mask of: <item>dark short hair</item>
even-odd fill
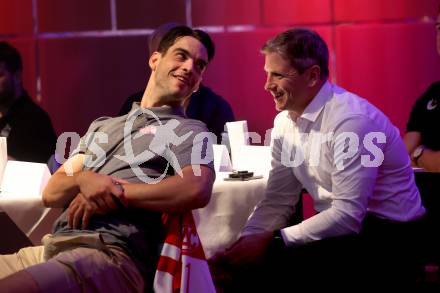
[[[195,29],[185,26],[177,26],[172,28],[164,35],[159,44],[158,52],[162,53],[166,53],[169,48],[181,37],[189,36],[194,38],[200,41],[205,47],[207,51],[208,55],[208,61],[211,61],[214,56],[215,52],[215,47],[213,42],[209,35],[205,32],[201,30]]]
[[[148,40],[148,45],[150,56],[153,52],[158,51],[160,41],[161,41],[165,34],[175,27],[182,26],[182,24],[174,22],[170,22],[161,25],[157,27],[149,37]]]
[[[0,63],[4,63],[6,67],[6,68],[9,72],[14,73],[20,70],[22,70],[22,59],[20,54],[18,50],[8,43],[4,41],[0,41]]]
[[[321,79],[327,79],[329,74],[328,63],[329,58],[328,47],[322,38],[314,31],[301,28],[296,28],[285,31],[279,34],[265,43],[261,50],[264,53],[270,53],[275,52],[281,55],[284,59],[288,60],[293,67],[300,73],[302,73],[307,69],[314,65],[318,65],[321,70]]]

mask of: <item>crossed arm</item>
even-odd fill
[[[105,213],[118,208],[116,201],[121,200],[130,207],[134,207],[163,212],[179,212],[203,207],[209,202],[215,173],[208,167],[200,165],[201,173],[199,177],[194,174],[191,166],[187,166],[182,169],[182,177],[177,175],[169,177],[156,184],[134,183],[129,183],[110,176],[83,170],[84,162],[84,155],[79,154],[70,159],[52,176],[43,192],[43,201],[46,206],[55,207],[64,207],[68,205],[69,211],[68,215],[69,223],[72,227],[79,227],[86,228],[90,217],[95,213]],[[115,184],[116,181],[122,184],[124,191]]]

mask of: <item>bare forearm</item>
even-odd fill
[[[191,169],[183,168],[183,178],[177,175],[169,177],[156,184],[128,184],[124,185],[125,193],[129,206],[144,208],[150,210],[165,212],[180,212],[203,207],[208,203],[211,195],[214,178],[213,171],[206,167],[202,167],[202,172],[201,176],[194,176]]]
[[[440,172],[440,151],[434,151],[429,149],[425,149],[422,155],[417,161],[417,166],[421,167],[427,171],[432,172]]]
[[[43,201],[45,206],[54,207],[65,207],[80,191],[79,187],[77,183],[76,178],[80,172],[77,172],[69,176],[64,173],[56,173],[52,176],[43,192]]]
[[[405,134],[404,138],[404,142],[407,148],[409,154],[411,158],[411,162],[413,166],[421,167],[427,171],[432,172],[440,172],[440,151],[434,151],[430,149],[425,148],[422,155],[416,160],[418,162],[413,161],[412,155],[414,151],[417,147],[421,145],[422,141],[420,132],[412,131],[414,132],[409,132]]]
[[[83,169],[84,154],[78,154],[68,159],[68,160],[53,174],[43,192],[43,201],[46,206],[53,207],[65,207],[78,194],[80,190],[79,185],[77,181],[77,177]]]
[[[415,148],[421,144],[421,136],[420,132],[413,131],[405,134],[405,135],[403,138],[404,143],[407,149],[409,155],[411,155]]]

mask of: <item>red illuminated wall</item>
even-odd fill
[[[440,79],[440,57],[436,56],[434,20],[440,0],[225,0],[221,1],[207,0],[129,0],[0,0],[0,39],[10,40],[23,54],[25,66],[24,84],[31,94],[50,114],[58,133],[69,131],[83,133],[92,120],[101,115],[115,115],[126,96],[144,87],[148,74],[146,37],[159,23],[174,21],[204,27],[210,32],[217,45],[217,54],[205,77],[205,83],[226,98],[232,105],[238,119],[248,119],[250,130],[264,134],[266,129],[271,128],[275,111],[271,97],[263,89],[264,78],[263,59],[258,50],[264,41],[281,31],[294,26],[305,26],[317,30],[328,43],[331,54],[331,78],[340,85],[366,98],[383,110],[403,132],[412,103],[432,81]]]

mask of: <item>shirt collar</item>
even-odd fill
[[[333,90],[331,85],[330,82],[326,81],[318,93],[307,106],[300,117],[304,119],[308,120],[312,122],[315,122],[324,107],[326,102],[331,98],[333,94]]]
[[[173,107],[166,105],[158,107],[143,108],[152,112],[159,117],[163,118],[166,117],[178,116],[182,117],[186,117],[185,115],[182,107]],[[142,109],[139,102],[134,102],[132,106],[131,112],[135,111],[139,109]]]

